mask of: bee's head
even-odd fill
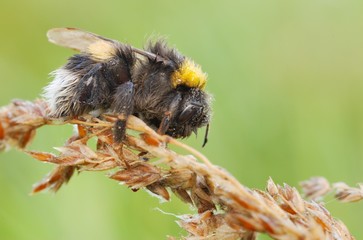
[[[171,75],[171,84],[174,89],[180,93],[181,93],[182,99],[175,114],[173,124],[171,124],[167,133],[168,134],[177,138],[190,136],[193,131],[196,135],[198,128],[208,125],[211,117],[211,111],[210,107],[211,97],[208,93],[204,91],[207,81],[207,74],[202,71],[201,67],[188,58],[184,58],[182,62],[178,67]],[[207,140],[207,131],[206,133],[204,146]]]
[[[182,92],[182,99],[175,112],[175,114],[167,132],[165,132],[169,135],[177,138],[182,137],[186,137],[190,136],[192,132],[197,133],[197,129],[204,126],[208,125],[210,121],[211,115],[211,96],[206,92],[198,88],[194,88],[182,87],[181,86],[176,89]]]

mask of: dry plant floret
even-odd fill
[[[113,124],[117,117],[110,115],[104,115],[99,118],[85,116],[70,120],[64,121],[47,118],[47,104],[40,99],[33,102],[17,100],[0,109],[0,148],[4,150],[14,146],[40,161],[52,163],[57,166],[48,176],[34,186],[33,193],[48,189],[56,191],[69,180],[75,171],[97,171],[114,170],[107,177],[123,183],[133,190],[146,189],[161,198],[169,201],[171,192],[186,203],[197,208],[197,214],[179,216],[178,224],[189,233],[182,239],[256,239],[258,233],[264,233],[276,239],[354,239],[342,222],[332,217],[323,204],[310,200],[304,200],[295,188],[285,184],[281,186],[269,179],[265,191],[251,189],[241,184],[225,170],[212,164],[206,157],[192,148],[166,135],[161,136],[139,119],[133,116],[129,117],[127,123],[128,132],[124,144],[116,144],[113,139]],[[56,148],[59,154],[26,150],[26,146],[34,136],[36,129],[44,125],[58,125],[60,124],[75,124],[78,128],[78,133],[68,139],[64,146]],[[310,182],[305,183],[306,195],[314,198],[326,194],[326,182],[320,181],[316,186]],[[191,155],[181,155],[169,149],[167,145],[173,145],[188,151]],[[338,186],[337,197],[343,199],[350,195],[344,186]],[[92,138],[98,139],[95,151],[86,144]]]
[[[325,197],[328,193],[334,192],[334,197],[338,200],[342,202],[355,202],[363,200],[363,183],[358,184],[358,188],[348,186],[345,182],[339,182],[331,184],[323,177],[313,177],[308,180],[301,182],[301,185],[305,194],[305,196],[316,201]]]

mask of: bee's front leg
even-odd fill
[[[159,127],[157,131],[157,133],[162,135],[165,134],[165,133],[168,129],[169,128],[172,115],[173,114],[169,111],[168,111],[166,112],[165,112]]]
[[[159,127],[157,131],[158,133],[162,135],[166,133],[169,128],[170,124],[174,119],[175,121],[175,114],[177,111],[182,98],[180,93],[177,93],[176,95],[171,102],[169,106],[167,111],[165,111]]]

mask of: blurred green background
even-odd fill
[[[202,151],[213,162],[227,169],[248,187],[264,188],[269,175],[279,184],[286,183],[295,186],[301,181],[314,176],[325,176],[330,182],[341,181],[354,185],[363,180],[363,0],[311,0],[299,1],[289,0],[267,1],[252,0],[246,1],[161,1],[124,1],[116,0],[92,1],[59,1],[40,0],[36,1],[0,1],[0,105],[5,105],[15,98],[31,100],[37,98],[49,80],[48,73],[62,65],[73,51],[49,44],[44,34],[52,27],[70,26],[80,28],[141,47],[149,35],[166,35],[170,43],[202,65],[204,70],[210,75],[207,90],[214,94],[214,115],[210,131],[210,141]],[[170,203],[161,204],[143,191],[135,193],[106,178],[104,173],[82,173],[73,177],[68,185],[64,187],[57,194],[45,193],[29,197],[32,184],[42,178],[54,166],[39,163],[22,153],[13,150],[0,154],[0,239],[65,239],[69,240],[88,239],[165,239],[167,234],[178,236],[185,234],[175,223],[176,218],[159,212],[156,208],[175,214],[192,212],[175,197]],[[332,200],[325,205],[333,215],[345,222],[357,239],[363,239],[362,223],[363,203],[342,204]],[[70,126],[43,128],[39,132],[30,149],[54,151],[51,146],[61,146],[73,130]],[[203,141],[201,133],[198,138],[192,137],[185,141],[199,149]]]

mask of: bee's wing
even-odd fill
[[[96,46],[94,45],[101,46],[104,48],[110,47],[114,43],[119,43],[115,40],[112,40],[98,35],[93,33],[87,32],[80,29],[74,28],[54,28],[47,31],[47,36],[49,41],[57,45],[65,47],[76,50],[82,52],[90,52],[90,45]],[[137,54],[141,55],[150,59],[156,59],[160,61],[164,61],[164,59],[152,53],[136,48],[132,47],[132,50]]]
[[[90,45],[101,41],[109,44],[116,41],[109,39],[105,38],[98,35],[75,28],[54,28],[47,31],[47,36],[49,41],[57,45],[73,49],[79,51],[83,52],[87,52]]]

